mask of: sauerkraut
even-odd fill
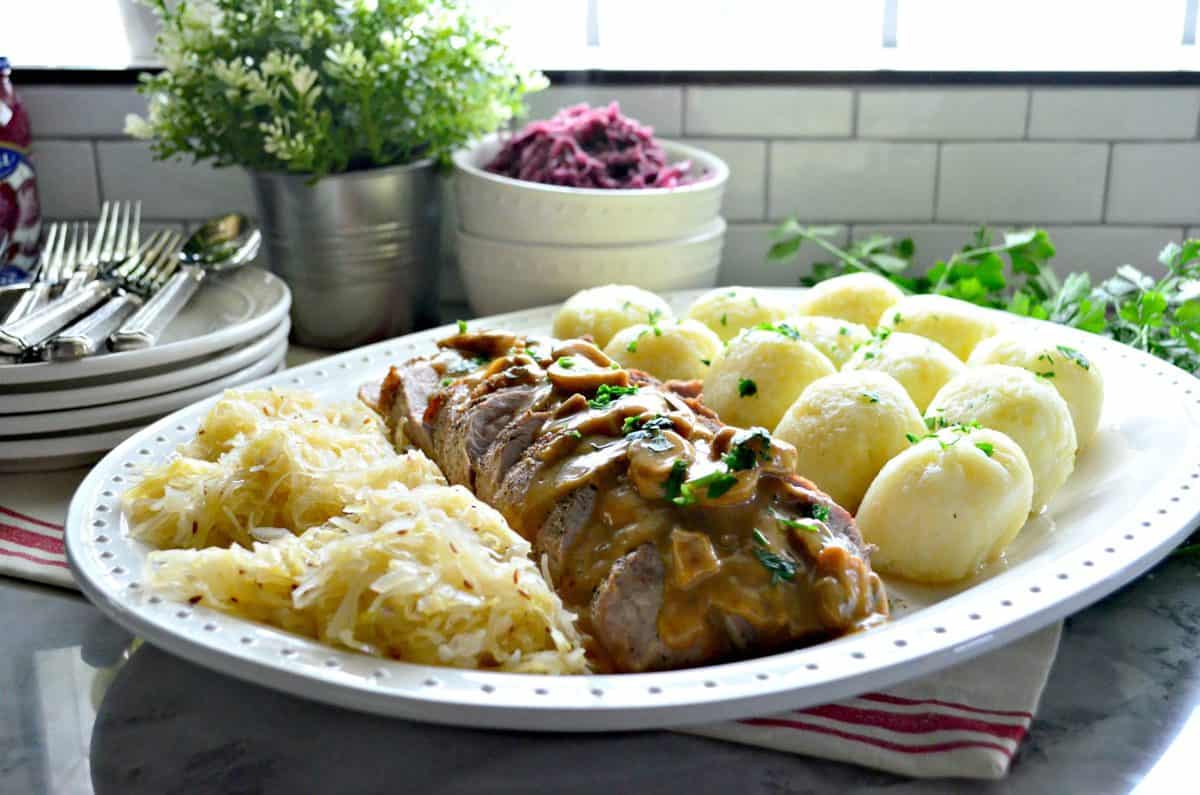
[[[501,516],[462,487],[430,486],[411,488],[398,484],[364,491],[342,514],[298,536],[287,533],[246,548],[158,551],[150,553],[148,584],[173,599],[198,603],[348,649],[425,664],[557,674],[586,672],[584,650],[573,619],[528,557],[530,544],[510,529]]]
[[[334,645],[374,655],[428,664],[542,673],[578,673],[588,670],[575,620],[529,558],[530,544],[509,528],[501,516],[462,487],[448,487],[436,466],[419,451],[395,452],[378,417],[359,403],[323,404],[307,393],[264,390],[226,393],[203,420],[195,438],[166,463],[149,468],[122,499],[132,535],[158,548],[148,558],[147,584],[168,598],[196,603]]]
[[[399,483],[410,486],[445,482],[435,464],[417,450],[397,454],[387,439],[383,424],[373,412],[357,402],[323,404],[310,393],[276,390],[228,391],[203,419],[194,439],[181,447],[174,459],[145,471],[141,481],[122,496],[132,535],[158,548],[199,548],[237,544],[248,548],[253,541],[252,531],[259,528],[281,528],[298,534],[339,514],[361,489]]]

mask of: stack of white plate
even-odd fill
[[[58,469],[90,463],[152,421],[196,401],[276,371],[282,367],[288,344],[290,293],[283,281],[263,270],[249,266],[206,282],[153,348],[101,355],[72,362],[43,362],[24,364],[0,364],[0,472]]]

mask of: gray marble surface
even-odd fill
[[[130,637],[77,595],[10,580],[0,580],[0,793],[84,793],[134,795],[181,793],[500,793],[844,793],[973,792],[1054,793],[1197,792],[1194,758],[1200,750],[1200,559],[1174,558],[1126,588],[1069,620],[1040,712],[1008,778],[1002,782],[914,781],[854,767],[663,732],[571,736],[461,730],[360,715],[283,695],[202,669],[145,645],[129,650]]]

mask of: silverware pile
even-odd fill
[[[151,301],[179,269],[182,237],[178,232],[159,231],[141,240],[141,202],[106,201],[91,234],[87,222],[50,223],[41,258],[26,289],[0,322],[0,355],[10,361],[47,360],[73,360],[105,351],[153,345],[157,333],[146,342],[143,334],[131,342],[129,331],[156,324],[148,312],[161,316],[160,301]]]

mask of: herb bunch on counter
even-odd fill
[[[1029,229],[1005,233],[997,239],[987,227],[980,227],[961,249],[927,267],[920,265],[913,240],[874,235],[842,247],[831,241],[837,228],[803,225],[791,218],[773,230],[768,261],[786,262],[795,258],[806,244],[815,245],[830,255],[830,260],[817,262],[800,283],[809,286],[845,273],[870,272],[885,277],[909,294],[938,294],[1099,334],[1155,355],[1191,373],[1200,373],[1200,238],[1166,245],[1157,257],[1166,272],[1154,277],[1131,265],[1121,265],[1111,277],[1094,286],[1088,272],[1073,272],[1060,279],[1049,262],[1057,252],[1045,230]]]

